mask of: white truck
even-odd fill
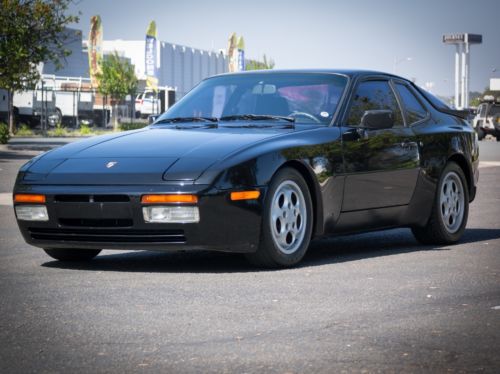
[[[497,141],[500,141],[500,101],[492,96],[485,96],[480,104],[477,109],[477,113],[473,120],[473,126],[478,135],[478,139],[481,140],[487,135],[491,135],[495,137]]]
[[[55,105],[55,101],[54,86],[47,82],[40,80],[33,89],[28,89],[24,91],[14,93],[13,100],[13,111],[16,122],[21,123],[25,123],[34,126],[46,120],[48,126],[53,125],[59,121]],[[0,89],[1,106],[0,107],[1,117],[6,119],[8,116],[8,93],[5,89]]]
[[[16,123],[26,123],[33,127],[43,123],[46,118],[46,126],[55,126],[58,122],[68,126],[77,126],[83,121],[100,126],[105,126],[109,120],[111,107],[100,94],[96,93],[92,87],[89,79],[80,77],[66,77],[51,75],[42,75],[40,80],[33,89],[28,89],[14,94],[13,104]],[[7,117],[8,106],[7,97],[7,91],[0,89],[0,117]]]
[[[146,118],[150,115],[154,115],[159,114],[160,110],[160,101],[156,92],[152,91],[147,91],[137,94],[135,101],[136,118]]]
[[[175,100],[175,88],[169,87],[159,87],[157,92],[147,89],[145,91],[138,94],[135,99],[135,118],[147,118],[151,115],[158,115],[162,113],[162,100],[166,101],[165,102],[163,107],[164,111],[174,104]]]

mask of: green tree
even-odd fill
[[[66,14],[70,0],[0,0],[0,87],[7,90],[9,107],[9,133],[15,133],[13,98],[14,93],[33,87],[40,78],[37,67],[40,63],[51,61],[60,69],[62,62],[71,52],[64,47],[69,34],[63,32],[66,25],[77,22],[79,17]]]
[[[245,70],[262,70],[273,69],[275,65],[275,63],[273,59],[268,59],[266,55],[264,54],[263,56],[263,60],[261,61],[254,60],[250,60],[247,62]]]
[[[114,53],[104,58],[101,62],[101,73],[97,74],[96,76],[99,83],[99,91],[101,94],[110,96],[113,100],[113,109],[112,113],[114,129],[117,130],[118,128],[117,105],[128,95],[133,95],[137,88],[138,81],[135,75],[134,67],[128,60],[120,58],[116,51]]]

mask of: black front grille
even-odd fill
[[[64,226],[90,227],[129,227],[133,226],[133,219],[86,219],[60,218],[59,223]]]
[[[32,239],[39,240],[76,242],[123,243],[185,243],[186,239],[183,230],[138,230],[116,229],[99,229],[95,230],[83,229],[61,229],[39,228],[29,228],[29,232]]]
[[[54,202],[99,202],[97,203],[104,202],[129,202],[130,200],[129,196],[125,195],[54,195]]]

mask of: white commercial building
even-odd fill
[[[227,58],[222,51],[217,52],[201,50],[162,41],[158,41],[157,50],[158,82],[159,86],[166,86],[175,88],[177,98],[182,97],[193,87],[206,77],[227,72],[228,68]],[[145,79],[145,40],[104,40],[102,46],[103,54],[109,54],[116,51],[119,56],[129,59],[134,66],[136,74],[139,79]]]

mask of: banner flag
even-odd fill
[[[244,71],[246,66],[245,65],[245,55],[244,51],[245,47],[244,40],[242,36],[241,35],[238,39],[237,47],[238,51],[238,71]]]
[[[145,65],[146,85],[147,87],[156,91],[158,88],[158,79],[157,74],[158,70],[157,61],[157,30],[155,21],[151,21],[148,28],[146,33],[145,48]]]
[[[237,42],[237,38],[236,33],[232,33],[228,41],[228,48],[227,52],[228,60],[228,68],[229,72],[234,72],[238,71],[238,57]]]
[[[93,87],[98,87],[98,81],[96,77],[97,74],[101,73],[102,48],[103,31],[101,19],[99,15],[91,16],[91,23],[88,41],[89,74],[91,79],[91,83]]]

